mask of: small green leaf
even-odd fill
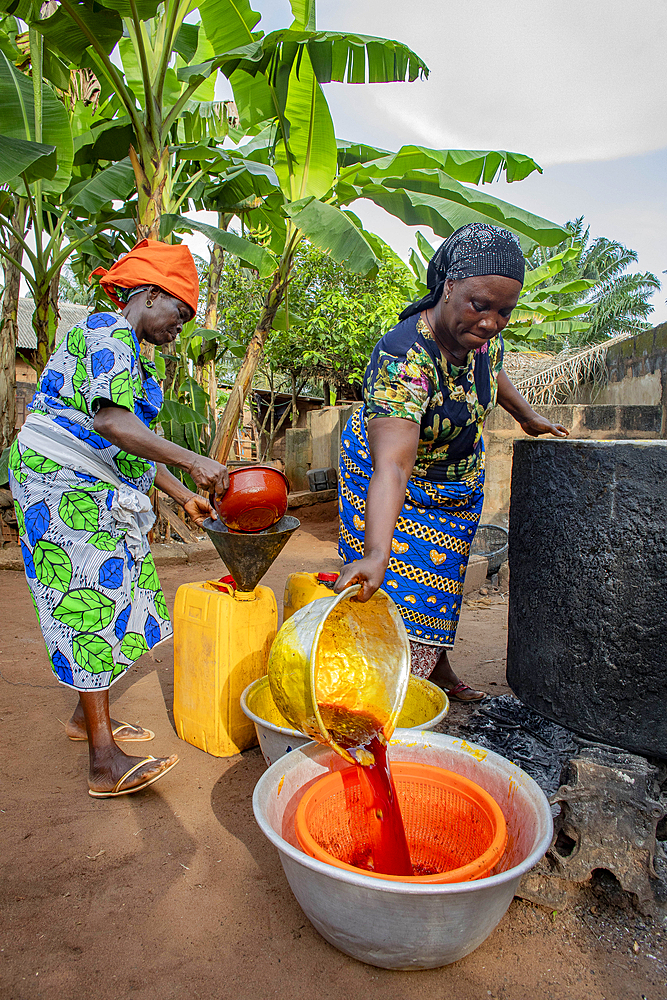
[[[156,570],[153,556],[149,553],[145,558],[142,564],[138,582],[139,587],[156,592],[161,590],[159,579]]]
[[[132,381],[132,377],[129,371],[122,371],[112,378],[110,385],[111,398],[113,402],[128,409],[133,412],[134,408],[134,398]]]
[[[99,509],[95,500],[85,490],[74,490],[64,494],[59,505],[59,515],[66,525],[75,530],[95,531],[99,524]]]
[[[61,547],[52,542],[41,539],[34,545],[33,558],[37,579],[46,586],[65,593],[70,585],[73,570],[71,560]]]
[[[20,469],[21,463],[21,454],[18,446],[18,442],[15,442],[10,449],[8,463],[8,467],[14,474]]]
[[[170,620],[168,608],[164,596],[163,592],[160,590],[155,593],[154,602],[155,607],[159,615],[163,620],[168,621]]]
[[[34,471],[43,474],[48,474],[60,470],[61,466],[49,459],[33,451],[32,449],[26,448],[23,452],[21,457],[24,464]]]
[[[99,530],[93,533],[88,539],[88,543],[100,550],[107,551],[114,551],[118,543],[121,539],[115,537],[108,531]]]
[[[136,352],[136,348],[135,337],[132,331],[126,328],[121,328],[113,332],[112,337],[124,343],[132,349],[134,355]]]
[[[112,645],[101,637],[93,633],[82,633],[74,637],[72,646],[74,658],[77,664],[89,672],[95,674],[108,672],[114,668]]]
[[[88,382],[88,374],[85,365],[80,358],[77,361],[76,369],[72,380],[74,389],[78,391]]]
[[[14,507],[17,519],[19,535],[25,535],[26,532],[25,527],[23,512],[21,507],[18,502],[19,501],[14,501]]]
[[[81,360],[86,355],[87,349],[86,341],[83,331],[80,327],[74,327],[67,333],[67,351]]]
[[[79,631],[94,632],[99,631],[107,627],[113,619],[116,605],[114,600],[90,588],[79,588],[71,591],[64,596],[52,613],[54,618],[66,625]]]
[[[130,455],[124,452],[120,452],[113,458],[117,468],[121,475],[129,479],[137,479],[143,476],[151,468],[151,464],[147,461]]]
[[[126,634],[121,643],[120,650],[123,655],[128,659],[134,661],[145,652],[149,649],[144,636],[142,634],[130,632]]]

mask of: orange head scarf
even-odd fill
[[[190,306],[196,314],[198,303],[199,279],[191,252],[184,244],[168,244],[150,239],[143,239],[133,249],[111,266],[109,270],[99,266],[91,275],[101,275],[100,284],[109,298],[122,309],[126,303],[121,296],[121,290],[147,285],[154,285]]]

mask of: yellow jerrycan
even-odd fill
[[[177,733],[181,739],[215,756],[222,757],[230,756],[257,744],[254,723],[245,716],[240,706],[240,697],[246,687],[266,673],[268,657],[277,630],[277,607],[275,595],[270,588],[259,585],[250,592],[235,590],[232,577],[214,580],[183,584],[177,591],[174,610],[174,716]]]
[[[294,728],[315,740],[327,744],[350,763],[370,763],[374,758],[363,747],[373,732],[380,732],[386,742],[391,738],[406,697],[410,673],[410,651],[408,637],[398,608],[384,590],[378,590],[369,601],[362,603],[351,600],[361,589],[356,584],[339,593],[313,601],[297,611],[283,624],[272,646],[268,667],[270,691],[278,711]]]
[[[323,572],[317,573],[298,572],[289,575],[286,580],[283,603],[283,621],[287,620],[298,610],[317,599],[333,596],[333,587],[339,575],[337,572],[327,573]]]

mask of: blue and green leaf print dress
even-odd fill
[[[147,541],[143,538],[140,554],[134,558],[125,541],[125,533],[111,516],[114,486],[22,446],[17,439],[10,452],[10,484],[15,503],[26,575],[53,669],[60,682],[83,691],[108,689],[141,654],[173,634],[167,608]],[[153,366],[140,356],[139,342],[124,317],[109,313],[94,313],[83,327],[75,326],[60,343],[43,372],[30,409],[49,418],[80,441],[93,448],[114,478],[145,494],[151,490],[155,475],[155,464],[126,453],[93,431],[93,420],[101,400],[108,400],[135,413],[148,428],[156,421],[163,399]]]

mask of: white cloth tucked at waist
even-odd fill
[[[155,516],[149,496],[121,482],[115,470],[99,458],[94,449],[57,424],[50,418],[41,414],[29,414],[18,436],[19,444],[32,450],[67,468],[93,476],[97,480],[113,485],[114,489],[110,513],[117,527],[126,533],[126,542],[134,558],[140,556],[143,550],[143,540],[154,524]]]

